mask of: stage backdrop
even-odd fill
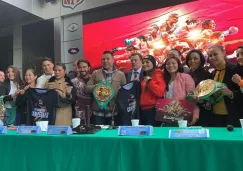
[[[101,64],[101,58],[103,50],[113,50],[115,57],[115,63],[118,68],[127,70],[130,66],[128,57],[131,53],[138,52],[144,54],[142,55],[150,54],[155,56],[159,64],[162,63],[166,55],[170,49],[176,48],[180,50],[184,56],[191,48],[201,49],[207,58],[207,49],[216,44],[224,46],[228,55],[234,56],[233,54],[236,47],[243,44],[243,5],[242,0],[199,0],[193,2],[155,10],[109,20],[88,24],[83,26],[84,42],[84,57],[91,62],[93,67],[99,67]]]

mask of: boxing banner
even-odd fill
[[[156,103],[156,121],[171,122],[176,122],[180,120],[188,120],[188,122],[190,122],[192,121],[193,111],[195,107],[195,102],[188,100],[183,100],[165,99],[159,99]]]
[[[207,59],[207,55],[208,49],[214,45],[221,45],[225,47],[227,54],[230,59],[235,57],[234,51],[239,45],[243,44],[243,12],[243,5],[242,0],[200,0],[192,2],[183,4],[159,9],[136,14],[104,21],[84,25],[83,29],[84,39],[84,57],[91,62],[92,67],[96,67],[101,66],[101,57],[104,50],[110,50],[114,52],[115,62],[116,67],[125,71],[130,69],[130,62],[128,57],[133,53],[137,52],[143,55],[151,54],[155,57],[159,65],[161,65],[170,50],[175,48],[181,51],[184,58],[189,50],[194,49],[200,49]]]

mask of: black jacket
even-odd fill
[[[10,96],[12,95],[8,95],[10,91],[11,87],[10,86],[10,81],[8,80],[6,81],[2,83],[1,82],[0,89],[0,96],[6,96],[3,98],[4,102],[8,101],[12,101],[14,99]]]
[[[212,104],[208,102],[205,101],[204,103],[197,103],[198,106],[200,110],[199,117],[199,121],[196,123],[201,126],[206,127],[212,126],[213,122]],[[197,86],[201,81],[209,79],[212,79],[212,77],[210,73],[203,68],[201,67],[199,67],[199,68],[192,72],[191,70],[189,73],[193,79],[195,83],[195,86]]]
[[[230,63],[227,62],[226,65],[225,74],[222,83],[226,84],[227,88],[231,90],[233,92],[234,98],[232,99],[226,96],[224,96],[224,99],[228,113],[227,124],[229,124],[235,126],[240,127],[240,123],[239,119],[240,119],[242,114],[241,114],[243,110],[243,106],[241,101],[243,100],[243,97],[239,86],[232,81],[232,76],[237,72],[236,68],[237,69],[236,65],[234,65]],[[212,78],[214,78],[216,72],[215,70],[212,74]]]
[[[190,71],[189,74],[193,79],[195,83],[195,87],[196,86],[202,81],[207,79],[211,79],[211,74],[203,68],[201,67],[200,67],[193,72]]]

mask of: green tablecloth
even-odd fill
[[[50,136],[45,134],[37,135],[16,135],[15,131],[10,131],[5,135],[0,135],[0,151],[1,155],[0,164],[0,171],[243,171],[243,163],[242,159],[243,149],[243,137],[240,129],[236,129],[232,132],[228,132],[225,128],[210,128],[210,139],[168,139],[168,132],[170,128],[154,128],[154,132],[153,136],[147,137],[121,137],[117,135],[117,130],[103,130],[93,135]]]

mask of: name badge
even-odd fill
[[[38,134],[42,133],[41,128],[38,126],[18,126],[17,129],[17,134]]]
[[[151,136],[153,132],[153,127],[151,126],[119,126],[118,131],[118,135],[123,136]]]
[[[169,138],[209,138],[209,130],[207,129],[176,129],[174,130],[170,130],[169,133]]]
[[[6,134],[7,132],[7,126],[0,126],[0,134]]]
[[[72,134],[72,130],[70,126],[48,126],[47,134],[54,135],[68,135]]]

